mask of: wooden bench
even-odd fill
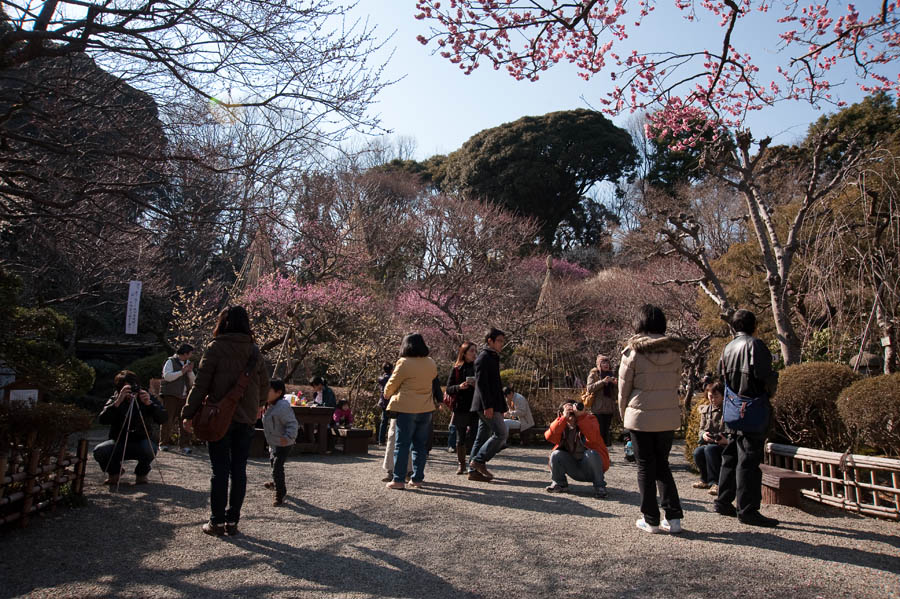
[[[518,438],[519,445],[531,445],[536,443],[540,443],[545,441],[544,433],[547,429],[547,427],[538,425],[529,428],[524,431],[516,430],[509,430],[509,439]]]
[[[369,441],[373,434],[372,430],[352,428],[351,429],[339,428],[336,435],[343,441],[343,454],[364,455],[368,453],[368,449]]]
[[[817,486],[818,480],[812,475],[805,473],[764,464],[760,466],[762,473],[762,503],[798,507],[802,489],[811,489]]]

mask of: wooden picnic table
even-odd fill
[[[329,426],[332,420],[334,409],[329,407],[303,406],[291,406],[299,425],[298,435],[292,453],[309,452],[314,452],[322,454],[326,453],[328,444],[328,434]]]

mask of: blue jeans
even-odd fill
[[[487,419],[482,413],[478,413],[479,421],[477,433],[471,454],[471,461],[485,464],[497,454],[505,444],[508,436],[508,430],[502,412],[495,411],[491,419]]]
[[[709,484],[718,484],[724,447],[715,443],[711,443],[697,446],[693,453],[693,459],[700,473],[702,482]]]
[[[556,450],[552,452],[550,456],[551,476],[552,480],[556,485],[566,487],[568,483],[566,476],[571,476],[574,480],[582,482],[591,482],[596,490],[606,487],[603,469],[603,462],[601,456],[593,450],[587,449],[582,459],[578,460],[573,455],[566,451]]]
[[[455,449],[457,442],[457,428],[455,424],[451,421],[448,428],[449,433],[448,438],[448,449]]]
[[[421,482],[424,478],[424,470],[427,458],[427,445],[431,430],[432,412],[415,414],[397,413],[396,418],[396,445],[394,451],[394,461],[393,482],[405,482],[406,470],[410,450],[412,446],[413,472],[411,479],[416,482]]]
[[[121,462],[129,460],[136,460],[137,464],[134,471],[136,476],[146,476],[151,470],[151,464],[157,450],[157,445],[148,439],[143,439],[135,441],[129,440],[126,446],[121,440],[117,446],[116,441],[110,439],[99,444],[94,448],[93,455],[103,471],[112,476],[119,476],[121,469]]]
[[[247,485],[246,466],[254,430],[252,425],[233,421],[224,437],[218,441],[207,443],[212,470],[210,481],[210,505],[211,511],[210,522],[214,524],[235,523],[239,521]],[[232,485],[229,493],[229,477]]]

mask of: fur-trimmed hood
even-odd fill
[[[626,348],[631,349],[637,353],[645,354],[654,353],[661,353],[671,351],[679,354],[684,353],[690,343],[687,340],[679,337],[671,337],[663,335],[656,335],[638,334],[627,341]]]

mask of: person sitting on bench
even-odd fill
[[[693,484],[693,488],[704,489],[709,489],[709,494],[717,496],[722,453],[728,442],[724,435],[725,429],[723,419],[722,407],[724,396],[724,385],[720,382],[709,382],[706,387],[706,392],[709,403],[698,408],[700,414],[699,443],[693,452],[694,462],[700,472],[701,480]]]
[[[353,416],[350,407],[349,400],[343,399],[337,402],[337,406],[334,412],[333,417],[334,426],[338,428],[351,428],[353,421]]]
[[[509,409],[504,415],[508,431],[517,431],[522,432],[534,426],[534,421],[527,398],[516,392],[508,386],[502,389]]]

